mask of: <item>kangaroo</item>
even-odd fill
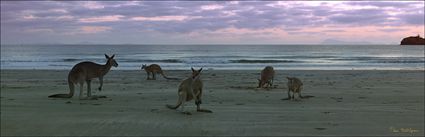
[[[261,71],[261,75],[259,80],[258,78],[259,83],[257,88],[263,88],[267,83],[268,87],[271,87],[273,85],[273,81],[275,73],[275,72],[272,66],[267,66]]]
[[[200,108],[202,93],[203,83],[201,79],[200,78],[200,74],[202,70],[202,68],[198,70],[194,70],[192,67],[192,75],[181,82],[178,89],[178,95],[179,97],[176,105],[175,106],[166,104],[168,105],[165,106],[171,109],[177,109],[180,105],[181,107],[181,112],[185,114],[191,115],[191,113],[186,111],[184,111],[184,108],[185,102],[192,100],[193,98],[195,99],[195,103],[197,106],[197,111],[199,112],[203,112],[212,113],[212,111],[211,110],[203,109]]]
[[[48,96],[48,97],[53,98],[71,98],[74,94],[74,88],[75,84],[79,84],[80,86],[80,91],[79,98],[80,100],[85,99],[92,99],[91,94],[91,79],[95,78],[99,78],[100,83],[99,90],[100,91],[102,90],[103,82],[103,76],[108,73],[111,67],[112,66],[117,67],[118,65],[114,58],[115,55],[109,56],[105,54],[107,61],[105,65],[102,65],[95,63],[87,61],[76,64],[71,70],[68,75],[68,83],[70,91],[69,94],[56,94]],[[85,81],[87,84],[87,98],[83,98],[83,87]]]
[[[298,100],[294,98],[295,93],[298,93],[299,99],[301,99],[305,97],[301,96],[301,91],[303,87],[303,84],[300,79],[299,79],[295,77],[286,77],[288,80],[287,87],[288,85],[288,98],[283,100],[286,100],[291,99]],[[290,94],[291,90],[293,92],[292,97]]]
[[[154,76],[158,73],[162,75],[165,79],[178,80],[177,78],[170,78],[164,75],[163,71],[159,65],[157,64],[152,64],[148,66],[145,64],[143,64],[141,68],[142,70],[144,69],[146,71],[147,75],[147,80],[155,80],[156,80],[156,76]],[[152,76],[153,78],[151,79],[150,76],[150,75],[152,72]]]

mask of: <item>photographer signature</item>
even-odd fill
[[[411,134],[419,132],[419,130],[411,128],[399,128],[391,127],[389,128],[390,132],[397,133],[410,133]]]

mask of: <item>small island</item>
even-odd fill
[[[425,45],[425,39],[421,37],[418,35],[417,36],[413,36],[407,37],[402,40],[400,45]]]

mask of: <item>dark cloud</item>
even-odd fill
[[[347,5],[365,6],[385,7],[394,7],[399,8],[412,7],[412,6],[417,4],[421,4],[421,2],[411,2],[389,1],[357,1],[353,2],[346,2]]]
[[[365,25],[382,25],[388,23],[388,18],[392,16],[387,14],[384,10],[374,9],[358,9],[360,10],[355,10],[339,11],[338,14],[330,16],[329,20],[339,23],[346,24]]]
[[[418,14],[403,14],[398,17],[406,23],[409,24],[420,25],[424,25],[425,23],[424,21],[425,19],[423,12],[422,14],[416,13]]]

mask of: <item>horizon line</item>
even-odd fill
[[[4,46],[21,45],[114,45],[133,46],[154,46],[156,45],[161,46],[165,46],[170,45],[180,46],[203,45],[248,45],[246,46],[253,45],[277,45],[275,46],[282,45],[401,45],[398,43],[367,43],[361,44],[363,43],[358,44],[348,43],[333,43],[327,44],[323,43],[313,44],[299,44],[301,43],[293,44],[265,44],[267,43],[261,44],[231,44],[233,43],[228,44],[224,43],[212,44],[198,43],[200,44],[145,44],[143,43],[139,44],[119,43],[115,44],[103,43],[75,43],[71,44],[57,43],[43,43],[27,44],[21,43],[23,44],[18,44],[14,43],[16,44],[0,44],[1,46],[6,45]]]

